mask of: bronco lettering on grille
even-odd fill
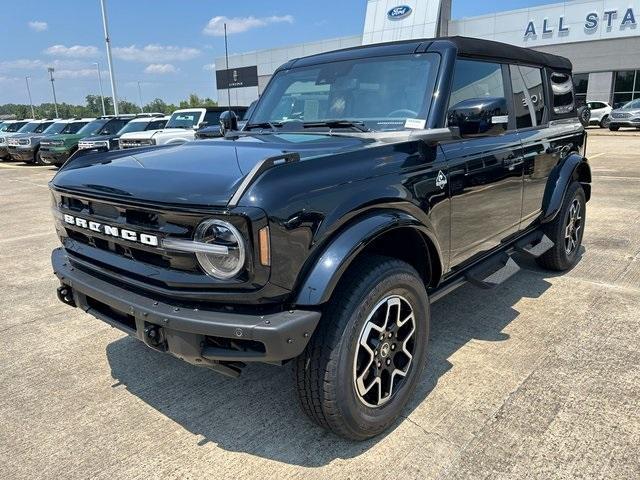
[[[157,236],[137,232],[126,229],[100,223],[67,214],[63,214],[64,222],[68,224],[92,231],[104,234],[105,235],[124,239],[128,241],[135,242],[150,246],[159,246],[159,241]]]

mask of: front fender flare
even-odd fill
[[[418,229],[432,241],[440,254],[435,238],[421,222],[414,217],[404,212],[398,211],[384,211],[369,215],[356,221],[343,230],[325,247],[320,256],[316,258],[310,269],[305,269],[306,275],[297,290],[295,305],[319,305],[328,301],[341,277],[355,258],[370,242],[383,233],[396,228],[409,226]]]
[[[560,210],[562,206],[566,192],[570,184],[575,180],[579,181],[585,189],[586,199],[590,199],[591,170],[587,161],[584,157],[576,153],[572,153],[554,168],[549,176],[544,194],[542,210],[543,212],[541,219],[542,223],[546,223],[552,221]]]

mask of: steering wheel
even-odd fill
[[[399,109],[389,113],[387,116],[388,118],[405,116],[406,117],[413,118],[417,117],[417,112],[414,111],[409,109]]]

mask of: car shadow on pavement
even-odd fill
[[[106,346],[115,389],[123,386],[130,392],[198,437],[195,441],[202,445],[212,442],[224,450],[243,452],[281,462],[308,467],[319,467],[337,459],[351,458],[360,455],[388,435],[393,435],[393,429],[369,441],[358,443],[343,440],[312,424],[305,416],[297,404],[291,370],[288,366],[249,365],[239,379],[229,379],[203,368],[191,366],[166,354],[155,352],[133,338],[124,337]],[[538,298],[552,285],[544,279],[550,277],[549,272],[526,266],[532,270],[524,270],[493,291],[481,290],[469,285],[463,286],[432,306],[432,319],[427,367],[412,399],[403,413],[404,418],[428,398],[442,376],[454,367],[448,359],[458,350],[472,340],[499,342],[509,341],[509,336],[502,330],[520,314],[514,307],[522,298]],[[405,420],[401,417],[394,428]]]

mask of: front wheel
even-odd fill
[[[608,115],[605,115],[600,122],[600,128],[608,128],[610,123],[610,119]]]
[[[44,166],[52,165],[51,161],[41,156],[40,151],[37,151],[35,157],[35,162],[33,162],[37,165]]]
[[[324,312],[320,325],[302,355],[296,359],[294,366],[298,397],[303,410],[316,423],[340,436],[354,440],[364,440],[381,433],[398,418],[420,379],[425,364],[429,327],[430,308],[424,283],[414,268],[404,262],[386,257],[372,256],[360,260],[348,270]]]
[[[558,271],[565,271],[574,266],[578,259],[583,236],[586,216],[586,198],[583,188],[579,182],[573,182],[567,190],[562,208],[554,220],[545,226],[545,234],[554,242],[554,246],[537,259],[538,263],[545,268]]]
[[[609,129],[611,131],[618,131],[620,127],[618,126],[611,126],[610,124]]]

